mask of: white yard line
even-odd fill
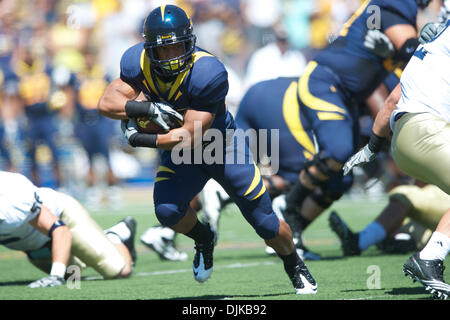
[[[243,268],[256,267],[258,266],[273,265],[277,263],[273,262],[262,262],[260,263],[234,263],[234,264],[214,266],[214,270],[221,269],[230,269]],[[147,277],[149,276],[164,275],[168,274],[183,273],[192,272],[192,269],[175,269],[173,270],[164,270],[149,272],[143,272],[133,273],[133,276]],[[86,281],[104,279],[100,276],[89,276],[82,279]]]

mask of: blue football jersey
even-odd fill
[[[228,91],[228,75],[224,66],[215,56],[200,48],[196,47],[192,57],[193,61],[191,67],[177,76],[177,77],[167,90],[162,90],[158,84],[158,80],[151,70],[152,67],[144,49],[144,41],[131,47],[123,54],[120,65],[120,78],[124,81],[143,92],[149,101],[161,102],[165,102],[172,106],[175,110],[182,114],[188,109],[192,109],[202,111],[207,111],[215,114],[215,119],[211,127],[223,130],[234,127],[234,123],[233,118],[227,110],[225,102],[225,98]]]
[[[415,28],[418,8],[415,0],[367,0],[362,5],[347,22],[342,29],[338,38],[322,51],[313,59],[321,65],[325,66],[332,70],[339,78],[346,94],[361,102],[369,96],[397,66],[392,59],[388,59],[384,60],[374,54],[364,46],[364,38],[369,28],[378,26],[382,32],[394,25],[403,24],[411,25]]]

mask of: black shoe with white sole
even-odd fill
[[[317,294],[317,284],[315,280],[312,276],[305,264],[301,261],[300,263],[296,265],[293,269],[289,270],[285,270],[289,277],[294,287],[296,294]]]
[[[420,258],[419,253],[416,253],[407,260],[403,266],[403,271],[406,276],[410,276],[413,282],[418,281],[425,286],[425,289],[431,293],[434,298],[439,299],[447,299],[450,295],[450,285],[445,282],[443,276],[445,266],[443,265],[443,261],[437,259],[435,260],[424,260]]]

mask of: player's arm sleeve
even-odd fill
[[[120,79],[125,82],[129,84],[133,87],[137,89],[140,87],[137,79],[141,72],[140,65],[140,54],[142,53],[142,49],[136,45],[126,50],[124,54],[122,55],[120,63]]]
[[[211,64],[208,69],[208,64],[199,65],[199,66],[191,80],[191,99],[189,108],[200,111],[206,111],[215,114],[220,107],[224,105],[226,96],[229,88],[227,70],[218,62]],[[215,70],[215,72],[211,72],[211,70]]]
[[[393,11],[387,10],[382,10],[381,15],[381,29],[383,32],[391,26],[405,24],[412,25],[410,20],[403,16]]]

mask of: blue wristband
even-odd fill
[[[52,234],[55,229],[59,227],[67,225],[61,220],[58,220],[54,222],[49,231],[48,234],[49,237],[52,238]]]

